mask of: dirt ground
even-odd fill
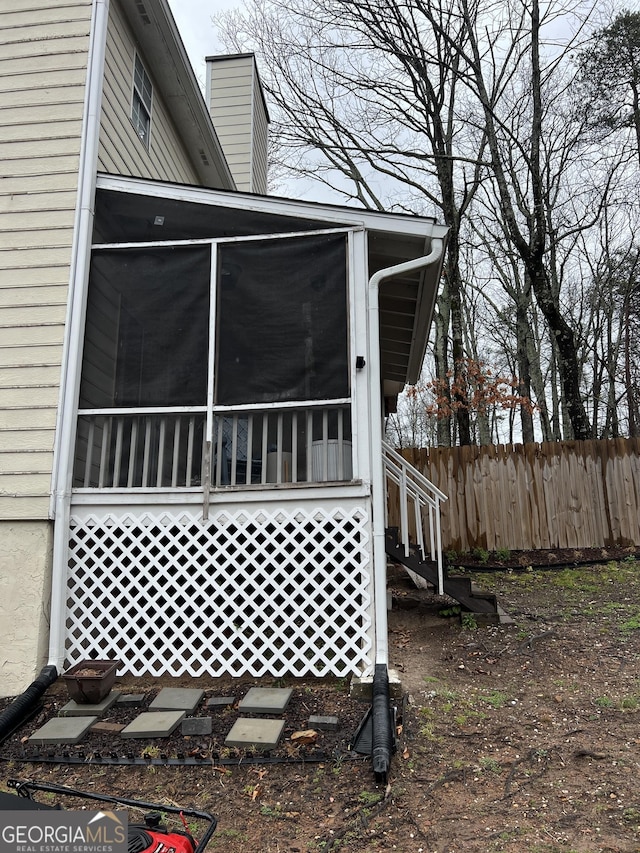
[[[401,853],[484,853],[488,851],[563,853],[594,851],[640,851],[640,671],[640,564],[630,556],[620,561],[560,569],[521,568],[468,574],[484,588],[496,592],[514,624],[501,626],[479,626],[473,618],[441,617],[446,602],[413,588],[399,572],[391,580],[394,605],[389,615],[391,664],[401,675],[406,700],[400,703],[398,746],[387,787],[376,786],[368,760],[350,760],[347,735],[366,709],[352,702],[343,682],[312,683],[289,681],[300,710],[291,713],[290,726],[301,725],[307,713],[334,713],[342,720],[339,734],[325,734],[296,754],[288,730],[280,754],[292,763],[258,762],[235,767],[206,756],[207,744],[186,742],[183,751],[203,750],[202,767],[115,767],[30,763],[19,760],[20,739],[28,732],[28,725],[0,748],[0,783],[11,777],[47,780],[86,789],[211,811],[218,817],[218,827],[208,850],[229,853],[315,853],[321,851],[397,850]],[[59,683],[48,693],[48,701],[59,701]]]

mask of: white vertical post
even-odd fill
[[[54,530],[49,647],[49,663],[61,669],[64,658],[67,564],[72,472],[77,426],[77,407],[83,346],[91,240],[94,218],[95,189],[99,144],[99,136],[109,10],[109,0],[93,0],[87,68],[78,175],[78,191],[76,204],[63,356],[61,393],[56,426],[54,474],[50,512],[55,521]]]
[[[388,633],[386,592],[386,558],[383,502],[385,498],[383,461],[382,456],[383,428],[383,406],[381,386],[379,317],[379,286],[384,279],[424,268],[440,260],[444,246],[442,239],[434,237],[429,255],[380,270],[370,277],[368,292],[368,325],[369,341],[368,354],[369,388],[371,411],[371,468],[372,476],[374,583],[376,629],[376,664],[388,664]]]

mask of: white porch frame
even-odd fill
[[[376,657],[365,667],[368,673],[375,662],[386,663],[388,656],[386,611],[386,556],[384,552],[384,506],[385,494],[381,444],[382,432],[382,393],[379,360],[377,286],[382,279],[406,270],[422,268],[440,261],[445,229],[423,218],[366,211],[175,185],[164,185],[138,179],[98,176],[97,189],[187,202],[231,207],[242,210],[319,220],[319,231],[305,234],[348,231],[349,326],[353,453],[354,469],[359,482],[325,487],[309,487],[308,497],[338,505],[358,495],[365,500],[366,513],[372,512],[373,558],[373,578],[371,604],[374,614],[369,631]],[[81,364],[82,340],[70,340],[79,331],[83,335],[88,283],[88,263],[84,269],[76,268],[75,288],[75,323],[67,326],[68,348],[79,357],[66,359],[62,396],[65,402],[60,433],[61,450],[57,455],[56,484],[70,484],[71,470],[75,444]],[[50,662],[61,668],[64,660],[65,626],[65,595],[69,554],[67,536],[72,496],[69,485],[63,489],[56,487],[55,515],[58,532],[55,540],[50,645]],[[438,240],[438,247],[407,265],[402,264],[379,271],[369,281],[366,229],[396,235]],[[101,494],[75,492],[73,505],[107,506],[115,501],[120,507],[149,505],[151,495],[143,490],[124,495],[115,490],[101,490]],[[260,239],[263,234],[250,237],[166,242],[150,244],[135,243],[136,249],[146,245],[190,245]],[[223,495],[212,492],[210,499],[212,505],[225,501],[232,505],[242,504],[249,499],[245,492],[228,492]],[[259,498],[268,502],[285,499],[287,492],[296,491],[282,484],[277,491],[264,490]],[[189,497],[182,491],[165,497],[169,505],[190,503],[197,495]],[[366,356],[366,367],[356,371],[356,356]],[[213,411],[212,400],[208,400],[209,411]],[[362,425],[372,425],[372,429],[362,429]],[[277,236],[290,237],[291,232]],[[108,248],[106,243],[95,248]]]

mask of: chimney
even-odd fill
[[[269,116],[253,53],[206,57],[206,99],[215,129],[237,188],[241,192],[267,194],[267,157]]]

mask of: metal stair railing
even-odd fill
[[[410,553],[409,508],[412,503],[415,522],[417,545],[423,560],[426,558],[423,508],[428,510],[428,522],[430,553],[431,560],[437,564],[438,586],[438,595],[444,595],[444,583],[440,507],[441,502],[447,500],[447,496],[442,492],[393,448],[383,440],[382,445],[384,466],[387,482],[392,482],[399,488],[399,508],[400,514],[399,537],[406,556]],[[388,499],[386,510],[388,527]]]

